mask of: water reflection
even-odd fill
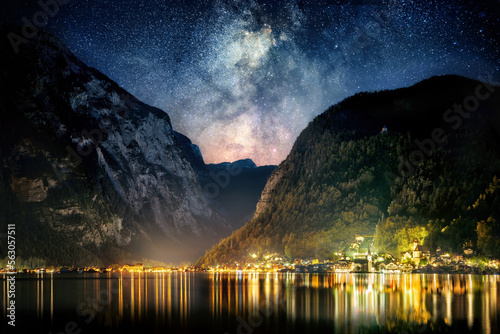
[[[80,324],[98,324],[102,327],[111,328],[127,323],[134,325],[153,324],[158,328],[190,326],[194,321],[204,321],[234,334],[241,325],[247,329],[262,328],[263,333],[267,330],[279,332],[280,327],[286,325],[287,331],[294,331],[294,325],[331,327],[335,333],[356,333],[374,330],[420,332],[437,329],[444,326],[462,326],[475,332],[494,333],[499,331],[498,318],[500,311],[497,301],[499,276],[418,274],[414,275],[343,274],[243,273],[126,273],[86,274],[77,276],[45,274],[18,277],[16,301],[19,317],[34,315],[43,323],[57,324],[66,319],[61,314],[68,314]],[[2,313],[5,318],[7,312],[9,282],[2,279]]]
[[[498,276],[444,275],[380,275],[372,274],[360,275],[353,274],[331,275],[299,274],[260,274],[253,273],[232,275],[214,273],[212,277],[212,313],[215,318],[223,311],[233,312],[233,316],[253,316],[257,314],[268,315],[281,309],[286,313],[286,319],[290,321],[301,320],[318,323],[322,321],[328,322],[340,332],[357,332],[364,328],[374,325],[391,331],[406,328],[416,327],[423,330],[432,324],[439,326],[440,320],[449,325],[456,321],[465,320],[470,330],[474,329],[474,322],[479,320],[484,333],[492,333],[492,325],[496,330],[499,311],[497,303],[497,285],[499,281]],[[234,290],[234,297],[231,296],[231,286]],[[222,293],[227,290],[227,294]]]

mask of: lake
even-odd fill
[[[494,275],[384,274],[307,274],[285,273],[208,273],[175,272],[171,273],[44,274],[18,275],[16,282],[16,329],[26,328],[37,333],[94,333],[98,332],[197,333],[310,333],[327,331],[333,333],[407,332],[411,333],[448,332],[500,333],[499,319],[500,307],[498,302],[500,277]],[[6,328],[7,280],[1,279],[2,330]]]

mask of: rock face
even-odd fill
[[[12,179],[11,187],[14,192],[20,200],[27,203],[32,202],[40,202],[46,199],[47,197],[48,188],[44,186],[43,178],[29,179],[25,177],[22,177],[18,179]]]
[[[184,153],[187,159],[191,164],[193,168],[197,171],[202,170],[206,170],[206,166],[202,155],[200,150],[198,146],[192,143],[190,139],[186,136],[178,132],[174,131],[177,140],[181,146]]]
[[[1,202],[11,207],[0,217],[1,225],[17,223],[20,234],[25,236],[29,247],[19,249],[21,256],[51,257],[57,247],[65,247],[82,254],[81,260],[93,259],[98,260],[140,259],[148,255],[173,261],[192,259],[212,243],[231,230],[204,194],[197,173],[183,151],[182,142],[187,140],[176,135],[166,113],[141,102],[104,75],[80,62],[62,43],[52,36],[41,32],[15,55],[5,35],[16,28],[2,26],[0,49],[0,86]],[[61,265],[72,260],[63,256],[55,256]],[[195,158],[204,161],[199,153]]]

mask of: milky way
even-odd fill
[[[165,111],[170,115],[174,128],[190,137],[200,147],[207,162],[232,161],[249,157],[259,165],[280,163],[288,154],[296,138],[312,119],[333,104],[357,92],[381,90],[407,86],[434,75],[456,74],[500,82],[500,52],[498,37],[500,26],[498,1],[489,1],[489,5],[476,1],[471,5],[462,5],[449,1],[405,1],[375,0],[327,1],[313,0],[295,1],[217,0],[209,1],[92,0],[72,2],[64,7],[46,28],[65,42],[75,54],[90,66],[97,68],[140,99]],[[37,6],[17,9],[10,17],[15,19],[25,11],[28,17]]]

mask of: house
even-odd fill
[[[365,258],[357,258],[356,260],[355,258],[351,265],[351,271],[354,272],[371,272],[371,261]]]
[[[442,251],[440,246],[438,246],[436,250],[436,257],[440,257],[441,255],[441,253]]]
[[[458,263],[454,262],[450,262],[447,266],[448,270],[448,272],[453,272],[458,270],[459,268],[459,267]]]
[[[468,255],[469,256],[474,254],[474,250],[472,248],[471,248],[464,249],[464,255]]]
[[[385,263],[382,263],[378,264],[378,271],[383,272],[387,271],[386,270],[386,265]]]
[[[296,265],[295,268],[295,272],[298,273],[306,273],[308,272],[306,266],[300,265]]]
[[[388,264],[387,264],[385,268],[386,272],[392,273],[390,272],[396,273],[400,273],[401,271],[398,265],[392,262]]]
[[[418,238],[414,238],[411,250],[407,250],[407,251],[401,253],[401,257],[404,259],[412,259],[414,263],[419,264],[421,259],[425,259],[429,260],[431,256],[430,251],[427,246],[421,245],[418,239]]]
[[[333,267],[334,272],[341,273],[345,273],[349,272],[350,264],[348,261],[344,260],[340,260],[334,264]]]
[[[144,267],[142,263],[138,263],[134,265],[124,265],[122,269],[125,271],[132,272],[142,272],[144,269]]]
[[[325,266],[322,264],[313,264],[308,266],[308,272],[315,273],[322,273],[326,272],[326,266]]]
[[[400,264],[399,266],[399,270],[400,268],[401,272],[406,273],[411,273],[413,269],[413,266],[411,264],[407,263],[403,264]]]
[[[412,255],[413,259],[420,259],[425,258],[429,259],[430,257],[430,252],[427,246],[421,245],[420,244],[418,238],[415,238],[413,241],[413,250]]]
[[[158,266],[154,266],[153,268],[152,266],[152,271],[155,272],[164,272],[168,270],[164,267]]]
[[[492,268],[498,269],[500,266],[500,260],[496,259],[490,259],[488,263],[488,266]]]
[[[406,252],[401,252],[401,258],[405,259],[410,258],[412,258],[413,254],[411,251],[404,251]]]

